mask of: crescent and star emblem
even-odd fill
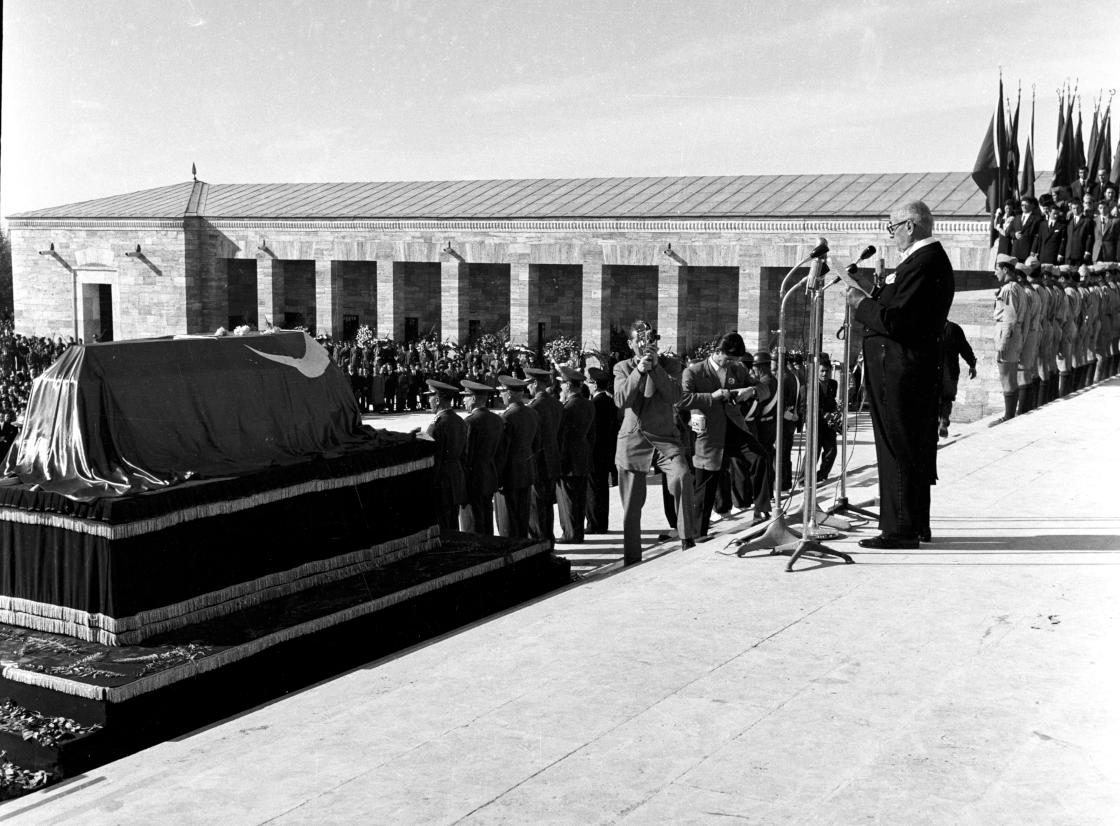
[[[325,371],[330,362],[329,356],[324,348],[304,333],[305,349],[304,355],[298,358],[262,352],[246,345],[247,349],[261,357],[285,366],[293,367],[304,376],[312,379],[321,376]]]

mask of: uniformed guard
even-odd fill
[[[1074,267],[1067,264],[1059,267],[1059,282],[1065,298],[1066,316],[1062,334],[1058,364],[1059,368],[1059,397],[1067,396],[1076,386],[1077,371],[1079,363],[1079,358],[1077,350],[1081,315],[1081,296],[1077,286],[1077,273]]]
[[[537,462],[537,476],[532,488],[530,514],[530,537],[538,539],[554,540],[554,507],[556,500],[556,486],[560,477],[560,469],[558,441],[562,404],[550,393],[553,377],[551,370],[529,367],[525,371],[532,386],[530,390],[534,395],[528,406],[537,412],[540,422],[540,449]]]
[[[597,367],[590,367],[587,372],[592,390],[591,400],[595,413],[594,435],[591,466],[588,482],[586,531],[596,535],[609,531],[609,490],[613,476],[617,484],[617,472],[615,462],[617,439],[621,417],[613,398],[613,376],[607,371]]]
[[[493,536],[493,499],[498,490],[504,450],[504,424],[502,418],[488,407],[496,389],[480,382],[463,380],[465,406],[469,413],[465,420],[467,437],[466,462],[467,503],[460,509],[459,524],[464,532]]]
[[[1041,299],[1028,281],[1026,263],[1018,263],[1015,269],[1016,277],[1022,289],[1022,294],[1025,299],[1023,307],[1023,340],[1017,372],[1017,414],[1020,415],[1031,410],[1035,407],[1032,394],[1032,382],[1035,372],[1041,326],[1041,314],[1042,308]]]
[[[1053,310],[1051,306],[1052,295],[1045,285],[1041,265],[1037,258],[1032,256],[1026,262],[1029,287],[1039,304],[1038,337],[1037,348],[1033,365],[1029,365],[1028,376],[1030,383],[1029,393],[1032,409],[1040,406],[1049,400],[1045,393],[1044,378],[1048,377],[1048,364],[1051,360],[1052,327],[1051,323]]]
[[[994,303],[993,318],[995,325],[996,361],[1005,407],[1004,416],[992,423],[996,424],[1015,417],[1018,397],[1018,384],[1017,371],[1023,344],[1023,324],[1025,308],[1025,299],[1015,274],[1015,259],[1008,255],[998,254],[995,274],[1000,283]]]
[[[529,537],[530,507],[530,491],[535,481],[540,447],[540,420],[536,411],[525,403],[525,392],[530,382],[502,374],[498,379],[506,406],[501,415],[504,425],[504,455],[498,492],[495,496],[495,516],[499,535],[517,540]]]
[[[591,456],[595,433],[594,427],[595,411],[594,404],[582,395],[585,379],[583,374],[569,367],[561,366],[561,398],[562,408],[558,440],[560,476],[556,489],[562,543],[582,543],[584,539],[588,478],[591,468]]]
[[[436,443],[437,451],[435,457],[435,477],[438,490],[438,522],[441,532],[459,530],[459,507],[466,502],[466,486],[463,461],[467,442],[466,425],[451,408],[458,390],[453,386],[430,378],[427,382],[429,389],[429,404],[435,416],[426,431],[426,436]]]

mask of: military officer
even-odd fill
[[[560,477],[556,492],[561,530],[560,543],[582,543],[584,538],[588,479],[591,469],[591,456],[595,433],[595,405],[582,395],[585,379],[583,374],[569,367],[561,366],[561,398],[562,408],[558,438]]]
[[[435,380],[427,380],[430,407],[435,416],[424,434],[436,443],[435,476],[438,492],[438,522],[441,532],[459,530],[459,508],[467,501],[465,476],[463,463],[467,440],[466,425],[452,409],[457,390],[454,386]]]
[[[556,500],[556,487],[560,477],[558,438],[562,405],[551,393],[553,377],[551,370],[529,367],[525,371],[531,384],[530,391],[533,395],[529,405],[538,415],[540,426],[540,449],[537,459],[537,475],[531,491],[530,522],[530,536],[537,539],[554,540],[554,507]]]
[[[615,455],[620,419],[620,414],[614,402],[612,391],[613,378],[609,372],[597,367],[591,367],[587,371],[592,389],[591,401],[594,408],[595,418],[591,468],[588,480],[586,532],[594,534],[606,533],[609,528],[609,490],[612,476],[616,476]]]
[[[490,403],[496,388],[466,378],[461,383],[464,390],[464,402],[469,415],[465,418],[467,442],[465,458],[467,492],[467,502],[460,510],[460,528],[465,532],[493,536],[493,498],[498,489],[503,461],[504,441],[504,424],[502,418],[490,409]]]
[[[523,540],[529,536],[530,506],[530,491],[536,479],[537,455],[540,450],[540,420],[536,411],[525,403],[525,393],[530,381],[502,374],[498,379],[506,406],[501,415],[504,425],[504,460],[500,474],[499,490],[495,497],[495,514],[499,536]]]
[[[996,424],[1014,417],[1016,413],[1018,394],[1017,366],[1021,355],[1023,342],[1023,323],[1025,307],[1025,297],[1015,275],[1015,258],[1000,253],[997,257],[996,276],[1000,284],[996,296],[993,313],[996,330],[995,338],[997,367],[1005,406],[1004,416],[994,422]]]

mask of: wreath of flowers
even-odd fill
[[[549,362],[559,365],[566,365],[577,359],[582,350],[580,346],[574,339],[567,337],[562,334],[558,334],[544,344],[544,354]]]
[[[356,333],[355,340],[358,347],[363,348],[372,344],[375,337],[373,332],[368,325],[360,325]]]

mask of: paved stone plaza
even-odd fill
[[[624,823],[891,824],[1107,824],[1120,812],[1120,714],[1115,703],[1120,527],[1115,471],[1120,463],[1120,378],[992,429],[976,425],[939,453],[942,482],[934,491],[934,542],[915,552],[866,552],[855,545],[860,533],[829,543],[854,554],[856,565],[803,563],[790,575],[783,560],[759,553],[743,559],[714,553],[721,540],[585,579],[568,589],[0,807],[0,818],[22,823]]]

